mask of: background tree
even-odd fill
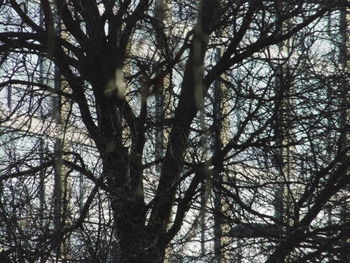
[[[1,241],[7,254],[18,261],[34,262],[39,260],[109,262],[164,262],[166,248],[172,245],[174,253],[190,251],[195,245],[199,217],[206,211],[207,227],[225,223],[225,231],[216,234],[216,238],[230,237],[231,242],[215,242],[215,249],[211,249],[214,232],[206,231],[203,258],[225,260],[225,258],[259,262],[320,262],[326,258],[340,258],[348,234],[349,222],[339,221],[339,209],[348,203],[349,163],[347,138],[348,132],[347,104],[344,98],[347,75],[339,73],[336,62],[329,64],[329,55],[337,49],[328,32],[326,15],[337,18],[337,10],[348,6],[346,1],[244,1],[217,0],[156,2],[150,0],[130,1],[18,1],[8,0],[1,3],[0,37],[2,96],[8,104],[1,108],[2,148],[0,215],[4,224]],[[225,201],[225,206],[213,205],[212,186],[216,197]],[[332,205],[332,220],[324,219]],[[288,50],[281,54],[280,49],[287,41]],[[164,151],[158,148],[161,134]],[[226,133],[226,140],[219,139],[221,133]],[[218,106],[225,103],[225,111]],[[225,88],[224,96],[218,95]]]

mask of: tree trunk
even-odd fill
[[[165,246],[159,245],[155,240],[154,235],[148,232],[145,223],[146,211],[145,207],[142,182],[141,171],[133,168],[130,159],[127,148],[123,148],[121,152],[119,147],[117,149],[105,155],[104,162],[104,174],[108,182],[109,188],[109,192],[111,203],[111,208],[113,212],[115,233],[115,237],[117,245],[117,251],[114,251],[116,256],[112,259],[113,263],[159,263],[163,262],[165,253]]]
[[[118,247],[117,255],[113,262],[118,263],[162,263],[165,255],[165,248],[157,244],[147,230],[144,223],[144,215],[142,205],[136,202],[138,202],[132,194],[124,192],[126,195],[122,195],[118,198],[113,198],[112,202],[112,206],[115,223],[116,236]]]

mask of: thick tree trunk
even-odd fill
[[[112,201],[112,207],[114,216],[115,224],[116,236],[118,247],[117,255],[114,262],[117,263],[163,263],[165,252],[165,248],[160,247],[157,243],[151,240],[151,235],[148,234],[145,226],[141,211],[141,207],[133,197],[125,195],[123,197]]]
[[[111,207],[113,214],[116,244],[116,251],[113,251],[114,257],[111,262],[116,263],[159,263],[163,262],[165,253],[165,247],[158,245],[153,235],[148,232],[145,223],[146,211],[143,192],[141,172],[134,168],[130,162],[128,152],[126,148],[116,150],[105,154],[104,163],[104,175],[108,182]]]

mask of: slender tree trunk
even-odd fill
[[[349,46],[349,23],[350,17],[348,11],[346,7],[341,9],[340,16],[339,32],[340,34],[341,40],[339,44],[339,63],[344,75],[341,83],[340,112],[340,122],[341,134],[340,138],[342,150],[345,150],[345,147],[349,145],[349,132],[348,128],[349,120],[349,97],[350,91],[348,79],[349,69],[349,55],[350,51]],[[340,254],[340,258],[341,262],[350,262],[350,244],[347,238],[350,236],[350,230],[344,230],[344,237],[342,241],[343,245],[342,250]],[[350,207],[349,203],[345,202],[342,205],[340,218],[341,222],[345,224],[350,222]],[[350,186],[345,189],[350,191]],[[346,0],[345,2],[347,3],[350,1]],[[344,156],[344,160],[348,157]]]

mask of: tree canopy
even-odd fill
[[[200,259],[210,262],[345,262],[349,259],[350,231],[349,182],[349,32],[348,1],[298,0],[205,0],[197,1],[137,0],[103,1],[85,0],[25,1],[5,0],[0,2],[0,223],[0,255],[16,262],[118,262],[126,263],[189,262]]]

